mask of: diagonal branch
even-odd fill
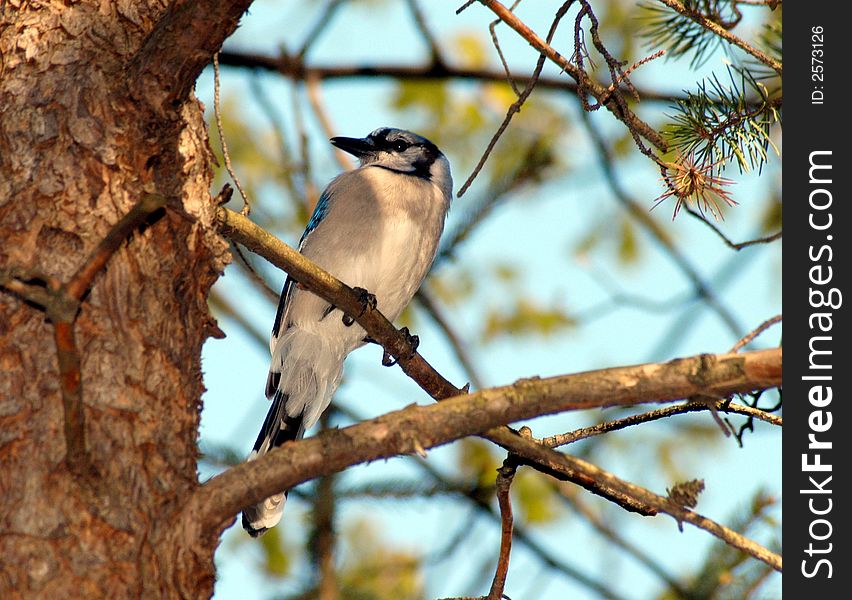
[[[740,48],[778,73],[779,76],[782,75],[782,64],[778,61],[756,48],[746,42],[723,27],[723,26],[697,11],[691,9],[681,2],[677,0],[657,0],[686,18],[690,19],[716,35],[720,38]]]
[[[662,136],[649,125],[643,121],[625,105],[619,103],[614,99],[611,90],[589,79],[585,72],[542,39],[502,4],[496,0],[478,0],[486,7],[491,10],[530,44],[534,48],[541,53],[567,73],[577,82],[582,82],[582,90],[594,97],[598,102],[602,102],[615,117],[626,124],[630,130],[645,138],[661,151],[666,151],[668,146]]]
[[[219,208],[218,219],[222,232],[286,271],[305,288],[321,297],[353,318],[365,329],[370,338],[379,343],[391,357],[395,358],[403,371],[436,400],[442,400],[463,394],[467,391],[457,388],[436,371],[422,356],[412,349],[408,337],[398,330],[377,310],[364,310],[358,295],[350,288],[320,268],[302,255],[244,217],[232,211]],[[610,489],[593,478],[585,477],[564,465],[563,455],[520,436],[510,429],[503,427],[489,431],[482,436],[524,459],[523,463],[552,476],[572,481],[595,493],[607,498],[628,510],[642,512],[643,508],[619,491]],[[772,387],[780,382],[780,349],[777,355],[755,358],[760,355],[754,353],[737,355],[744,360],[730,373],[749,380],[749,385],[755,384],[753,377],[767,375],[766,384]],[[704,372],[713,362],[712,358],[705,363],[682,367],[677,360],[666,364],[671,369],[687,369],[678,376],[692,382],[690,392],[683,396],[657,397],[656,402],[698,395],[721,397],[741,390],[737,387],[716,389],[704,379]],[[605,406],[621,404],[609,388],[609,381],[606,392],[597,403],[589,399],[559,410]],[[492,389],[477,394],[495,393]],[[747,367],[745,356],[752,362]],[[507,417],[504,423],[513,421]],[[626,400],[629,405],[636,401]]]
[[[695,395],[698,390],[713,396],[780,385],[781,349],[729,355],[701,355],[663,363],[614,368],[544,379],[521,380],[515,384],[451,398],[429,406],[411,406],[363,423],[337,430],[328,430],[304,441],[286,444],[255,461],[232,468],[204,483],[183,507],[177,525],[191,528],[190,535],[212,534],[243,507],[302,482],[339,471],[356,464],[418,452],[467,436],[481,434],[499,441],[508,435],[524,440],[501,426],[507,423],[571,409],[654,402],[664,402]],[[537,463],[547,463],[552,473],[560,474],[589,488],[602,487],[629,503],[644,514],[668,513],[680,521],[692,523],[778,568],[780,560],[741,536],[654,493],[624,481],[576,457],[567,456],[530,441]],[[527,464],[526,455],[520,461]]]
[[[175,0],[170,4],[127,67],[126,80],[129,87],[136,96],[144,99],[156,112],[164,112],[187,99],[194,86],[199,75],[226,38],[236,29],[239,20],[253,0],[229,0],[221,2],[192,0]]]
[[[66,461],[73,472],[80,474],[89,474],[90,468],[86,447],[86,438],[81,379],[81,360],[75,339],[74,326],[82,302],[97,275],[132,232],[166,204],[166,197],[147,193],[128,213],[115,223],[68,282],[64,284],[52,278],[37,274],[11,271],[0,273],[0,286],[43,308],[53,325],[64,414],[64,433],[66,445]]]

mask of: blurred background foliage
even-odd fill
[[[540,83],[502,135],[470,190],[453,204],[435,267],[401,321],[421,336],[421,353],[455,382],[480,387],[510,383],[518,378],[672,358],[680,353],[724,351],[762,320],[780,312],[780,242],[750,245],[736,252],[721,236],[737,242],[780,231],[780,77],[658,2],[592,1],[604,45],[627,66],[663,48],[668,54],[629,74],[643,100],[629,105],[672,143],[662,162],[697,156],[705,176],[721,178],[732,202],[716,220],[697,197],[675,198],[660,177],[660,166],[639,152],[629,131],[604,110],[584,115],[575,93],[544,81],[572,82],[547,63]],[[362,136],[380,125],[402,126],[431,138],[451,159],[457,189],[474,167],[517,96],[507,82],[489,28],[494,15],[475,4],[456,17],[454,3],[390,0],[305,2],[258,0],[225,50],[227,54],[290,58],[305,68],[299,76],[237,65],[222,55],[221,120],[233,166],[250,199],[252,220],[295,246],[323,187],[340,169],[352,167],[324,141],[332,135]],[[291,492],[283,524],[254,541],[236,527],[226,533],[218,559],[217,598],[400,600],[485,594],[498,550],[500,522],[494,495],[495,475],[505,456],[485,441],[468,438],[423,457],[402,458],[300,486]],[[737,599],[781,597],[779,575],[701,532],[678,533],[672,522],[637,517],[569,485],[521,468],[511,487],[517,526],[507,593],[512,598]],[[707,414],[681,416],[578,442],[566,450],[660,493],[673,482],[704,476],[709,485],[697,509],[779,551],[779,503],[769,490],[780,491],[780,433],[759,422],[740,450]],[[269,330],[283,275],[243,250],[214,289],[209,304],[229,339],[210,342],[205,350],[207,393],[201,442],[203,478],[244,458],[267,407],[262,395]],[[338,427],[428,398],[394,369],[381,369],[375,350],[362,350],[351,357],[328,422]],[[731,26],[733,32],[780,60],[781,3],[685,0],[683,5]],[[539,438],[638,412],[621,409],[538,419],[530,424]],[[494,28],[513,77],[529,77],[538,56],[503,24]],[[206,73],[197,89],[210,114],[210,142],[220,164],[213,194],[228,180],[213,111],[212,73]],[[518,16],[543,37],[560,3],[527,1],[517,8]],[[429,68],[435,64],[465,75],[438,78],[381,74],[383,67]],[[573,55],[575,5],[552,43],[565,56]],[[595,79],[608,86],[606,62],[592,50],[585,63]],[[350,66],[370,67],[375,72],[352,78],[311,72]],[[762,336],[751,348],[778,344],[781,329]],[[690,212],[670,217],[680,200]],[[778,395],[768,394],[760,406],[775,404]]]

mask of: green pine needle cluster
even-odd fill
[[[641,35],[647,40],[649,45],[655,48],[664,48],[668,57],[674,59],[691,53],[691,66],[695,68],[700,67],[719,46],[723,45],[722,39],[689,17],[682,15],[663,5],[648,2],[639,4],[644,11],[645,26]],[[691,14],[703,16],[727,29],[734,27],[740,20],[742,16],[732,0],[683,0],[682,4]]]
[[[733,160],[741,171],[761,169],[768,157],[770,147],[778,153],[771,139],[772,126],[781,121],[780,102],[771,98],[766,86],[744,67],[730,65],[727,69],[727,78],[723,79],[715,74],[699,83],[695,91],[686,91],[687,97],[677,102],[672,120],[665,132],[673,147],[684,155],[694,155],[702,164],[718,166]]]

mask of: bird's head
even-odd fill
[[[377,166],[404,174],[408,174],[430,180],[440,187],[447,188],[452,187],[449,164],[445,156],[430,140],[409,131],[388,127],[376,129],[365,138],[334,137],[330,140],[333,145],[357,157],[361,166]]]

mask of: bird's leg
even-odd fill
[[[415,354],[419,345],[419,338],[417,335],[411,334],[407,327],[400,328],[400,333],[404,336],[411,350],[411,357]],[[388,367],[393,366],[399,362],[395,359],[385,350],[383,354],[382,365]]]
[[[361,304],[361,311],[358,316],[363,315],[368,310],[375,310],[377,306],[377,301],[375,295],[370,293],[366,289],[358,287],[354,287],[353,290],[358,296],[359,303]],[[355,319],[348,315],[344,314],[342,320],[343,324],[348,327],[352,325]]]

